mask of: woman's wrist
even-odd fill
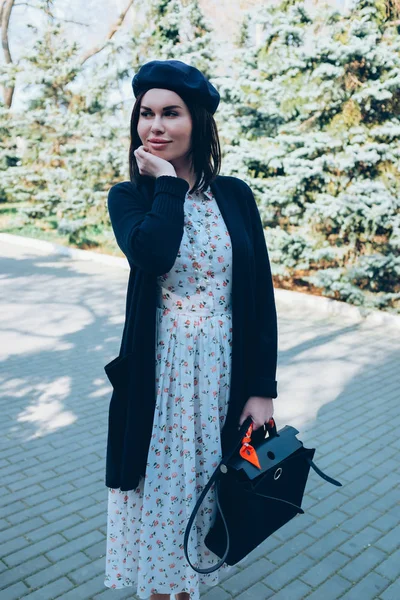
[[[158,173],[156,178],[163,176],[166,176],[177,177],[175,170],[171,171],[165,171]]]

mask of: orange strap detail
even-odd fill
[[[251,435],[253,428],[253,423],[251,423],[245,435],[242,440],[242,445],[239,451],[240,455],[245,459],[261,470],[261,466],[255,449],[250,443],[251,439]]]

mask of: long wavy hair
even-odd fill
[[[197,190],[204,191],[220,172],[221,164],[221,152],[219,138],[216,123],[212,114],[206,109],[190,99],[179,95],[188,107],[192,120],[191,147],[189,153],[191,164],[196,175],[196,180],[193,187],[189,192],[192,193]],[[130,128],[129,167],[130,181],[138,184],[147,176],[140,175],[134,152],[137,148],[143,144],[137,132],[137,127],[139,119],[142,99],[147,90],[140,93],[136,99],[131,115]]]

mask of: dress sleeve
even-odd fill
[[[276,398],[278,396],[276,376],[278,344],[278,336],[277,317],[272,276],[268,252],[261,220],[257,205],[251,189],[246,183],[249,212],[251,217],[255,259],[256,275],[255,295],[256,317],[256,326],[252,336],[253,342],[251,368],[248,384],[248,396],[255,396]]]
[[[183,234],[184,222],[184,201],[189,184],[185,179],[167,175],[162,175],[155,180],[152,206],[150,210],[142,194],[129,182],[118,183],[109,190],[107,204],[113,231],[118,245],[130,263],[146,272],[158,275],[166,273],[171,269],[176,259]]]

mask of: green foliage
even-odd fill
[[[148,0],[142,22],[136,18],[130,32],[118,32],[98,54],[84,61],[82,47],[69,41],[66,32],[51,12],[53,2],[43,2],[41,6],[48,18],[45,31],[17,65],[0,67],[0,81],[3,85],[14,81],[18,72],[23,79],[28,99],[24,110],[12,112],[0,105],[0,202],[21,203],[20,218],[27,228],[45,223],[79,247],[94,247],[110,228],[106,205],[107,192],[114,183],[128,178],[129,115],[118,95],[121,86],[127,85],[143,61],[176,58],[200,68],[221,92],[221,101],[216,117],[223,153],[223,174],[240,176],[253,188],[264,224],[275,282],[297,282],[318,288],[321,294],[360,305],[398,312],[400,307],[400,147],[400,40],[394,7],[383,0],[355,0],[348,14],[321,7],[311,14],[303,1],[286,0],[279,5],[265,4],[245,14],[234,48],[216,44],[214,32],[201,11],[197,0]],[[255,27],[262,37],[254,41]]]
[[[303,2],[285,2],[277,6],[266,6],[245,16],[245,33],[256,23],[263,25],[263,40],[255,46],[240,44],[235,55],[236,79],[224,95],[224,103],[230,104],[230,115],[235,121],[235,129],[221,125],[225,141],[225,162],[233,173],[244,177],[254,190],[265,225],[274,274],[279,278],[296,278],[319,287],[324,295],[361,305],[398,311],[400,307],[400,236],[400,173],[399,169],[400,99],[400,40],[395,26],[388,23],[389,17],[382,2],[362,0],[354,2],[347,16],[324,9],[310,16]]]
[[[0,191],[3,200],[22,202],[31,201],[31,205],[20,210],[22,223],[53,217],[57,219],[59,235],[67,235],[71,244],[93,245],[94,223],[109,223],[106,207],[107,192],[111,185],[119,180],[128,178],[129,120],[121,109],[121,103],[111,103],[110,95],[118,85],[129,81],[142,62],[156,58],[182,57],[207,73],[211,72],[210,63],[214,51],[211,31],[200,11],[197,1],[179,0],[153,0],[146,4],[147,11],[145,27],[117,35],[107,42],[97,61],[95,56],[86,61],[83,50],[78,44],[69,42],[67,34],[52,12],[52,3],[42,2],[41,7],[46,16],[46,28],[31,50],[23,56],[19,67],[29,91],[26,109],[12,114],[0,105],[0,168],[2,172]],[[122,69],[119,64],[129,60]],[[7,73],[0,74],[5,82]]]

